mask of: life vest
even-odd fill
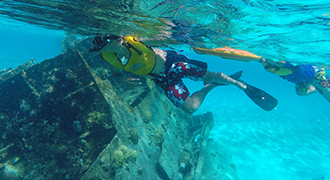
[[[124,71],[130,72],[137,75],[146,75],[150,73],[154,69],[156,62],[156,56],[153,50],[145,45],[141,42],[137,41],[133,36],[126,36],[128,37],[124,37],[125,43],[124,42],[125,47],[129,50],[130,54],[128,60],[123,60],[123,61],[117,58],[117,54],[112,52],[104,52],[101,54],[104,60],[111,64],[112,65]]]

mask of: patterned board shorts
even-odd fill
[[[187,87],[185,85],[182,80],[182,78],[188,78],[195,81],[203,81],[204,77],[207,70],[207,64],[203,62],[192,60],[183,55],[181,55],[174,51],[166,51],[166,61],[162,73],[155,77],[154,80],[156,83],[158,85],[164,90],[166,95],[177,107],[181,107],[186,99],[190,94]]]

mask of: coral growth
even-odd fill
[[[135,150],[130,151],[128,147],[124,145],[120,145],[117,150],[114,151],[113,155],[114,161],[114,165],[118,168],[123,167],[121,166],[125,163],[128,163],[130,161],[135,161],[137,156],[137,151]]]
[[[111,120],[108,116],[107,114],[99,112],[100,111],[95,111],[90,113],[89,114],[89,118],[87,120],[87,127],[90,128],[93,126],[98,125],[100,125],[108,129],[109,128],[111,128]]]
[[[161,145],[162,144],[164,140],[163,136],[163,132],[161,128],[159,127],[158,126],[155,136],[155,142],[154,143],[158,145]]]
[[[179,164],[184,163],[185,164],[189,162],[191,158],[190,152],[189,154],[187,151],[183,151],[180,153],[179,160]]]
[[[129,132],[129,138],[132,142],[134,144],[138,144],[139,136],[139,132],[137,128],[135,127],[134,127],[130,129]]]
[[[7,179],[19,179],[23,178],[23,174],[24,168],[22,164],[20,163],[19,163],[15,165],[9,164],[10,163],[7,163],[3,164],[4,169],[3,170],[2,178]]]
[[[115,150],[114,153],[114,165],[117,167],[121,167],[124,161],[124,154],[123,152],[119,150]]]
[[[143,119],[144,122],[147,123],[151,122],[152,120],[153,115],[152,111],[148,110],[145,110],[144,113],[145,117]]]

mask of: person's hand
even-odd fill
[[[117,74],[116,76],[115,74],[116,80],[119,84],[120,83],[129,88],[133,88],[138,87],[142,85],[142,82],[140,78],[136,77],[127,77],[122,74]]]
[[[142,83],[140,78],[128,77],[124,77],[126,78],[123,78],[125,84],[129,86],[133,86],[134,87],[142,85]]]
[[[325,81],[321,81],[320,84],[325,88],[330,87],[329,81],[327,80],[323,80]]]

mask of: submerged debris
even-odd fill
[[[107,69],[107,64],[96,55],[88,52],[88,47],[77,47],[78,50],[70,50],[52,59],[46,60],[21,72],[0,83],[0,127],[2,131],[0,143],[0,179],[18,178],[31,179],[101,179],[153,179],[158,180],[162,178],[181,179],[203,179],[217,178],[229,173],[234,180],[237,176],[230,165],[231,161],[227,160],[220,165],[227,171],[220,171],[216,169],[205,170],[206,165],[213,166],[214,162],[204,163],[208,153],[208,133],[214,124],[212,113],[196,118],[184,112],[173,105],[162,92],[155,88],[148,87],[150,91],[144,99],[133,107],[129,105],[138,98],[133,90],[123,93],[123,89],[116,87],[120,82],[114,83],[114,78]],[[194,138],[198,134],[202,135],[200,141],[194,143]],[[153,83],[151,82],[143,84],[142,90]],[[105,75],[105,71],[110,73]]]
[[[23,64],[13,69],[11,68],[5,69],[0,71],[0,83],[1,83],[14,76],[18,74],[23,72],[23,76],[25,75],[24,70],[25,70],[31,67],[35,64],[36,60],[34,59],[32,59]]]

